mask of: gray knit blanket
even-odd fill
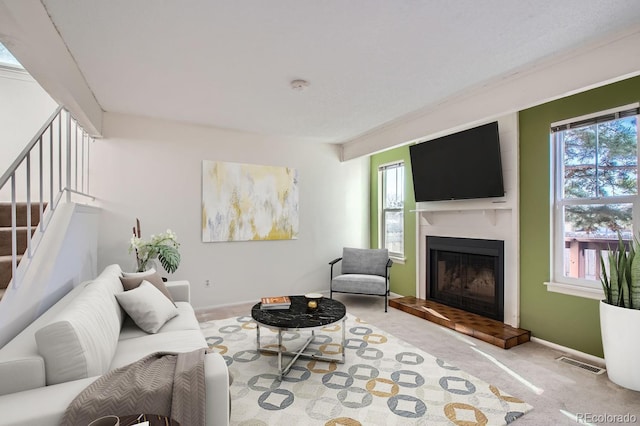
[[[205,426],[205,389],[204,364],[205,348],[191,352],[178,354],[162,352],[154,353],[126,366],[111,371],[102,376],[82,391],[69,405],[62,418],[61,425],[86,425],[97,418],[107,415],[121,416],[144,413],[169,417],[182,425]]]

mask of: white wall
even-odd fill
[[[56,102],[25,72],[3,68],[0,67],[0,175],[5,172],[18,155],[57,107]]]
[[[97,276],[97,246],[99,211],[93,207],[69,203],[60,203],[31,261],[24,257],[18,268],[18,274],[25,270],[18,288],[11,286],[0,301],[0,348],[79,283]]]
[[[106,113],[104,119],[104,138],[93,143],[91,150],[91,189],[103,211],[99,242],[99,269],[111,263],[120,263],[124,270],[134,270],[134,255],[128,253],[128,244],[136,218],[140,218],[143,239],[169,228],[178,234],[182,263],[170,279],[188,279],[192,285],[192,302],[195,307],[215,306],[253,300],[265,295],[300,294],[311,291],[328,290],[329,270],[328,262],[339,255],[344,245],[368,247],[369,229],[368,211],[369,159],[362,158],[340,163],[338,146],[175,123],[117,114]],[[201,177],[202,159],[290,167],[298,169],[300,185],[300,225],[298,240],[245,242],[201,243]],[[211,286],[205,287],[205,280],[210,280]]]

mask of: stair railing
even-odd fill
[[[42,237],[63,195],[66,194],[66,201],[70,203],[72,194],[94,199],[89,192],[89,150],[93,140],[65,108],[60,106],[52,114],[7,170],[0,178],[0,200],[5,201],[10,198],[11,208],[11,259],[12,279],[8,289],[19,287],[24,268],[17,269],[20,255],[17,251],[17,199],[24,199],[26,204],[27,249],[22,258],[31,259],[36,252]],[[32,224],[32,205],[38,205],[39,221],[34,230]],[[37,169],[34,173],[32,162],[37,162]],[[31,192],[35,189],[36,194],[34,198]]]

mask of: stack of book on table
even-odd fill
[[[261,309],[265,310],[274,309],[288,309],[291,304],[291,299],[287,296],[278,296],[274,297],[265,297],[261,298]]]

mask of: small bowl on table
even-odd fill
[[[319,293],[306,293],[305,297],[307,301],[307,307],[312,310],[317,308],[318,307],[320,302],[323,297],[323,295]]]

